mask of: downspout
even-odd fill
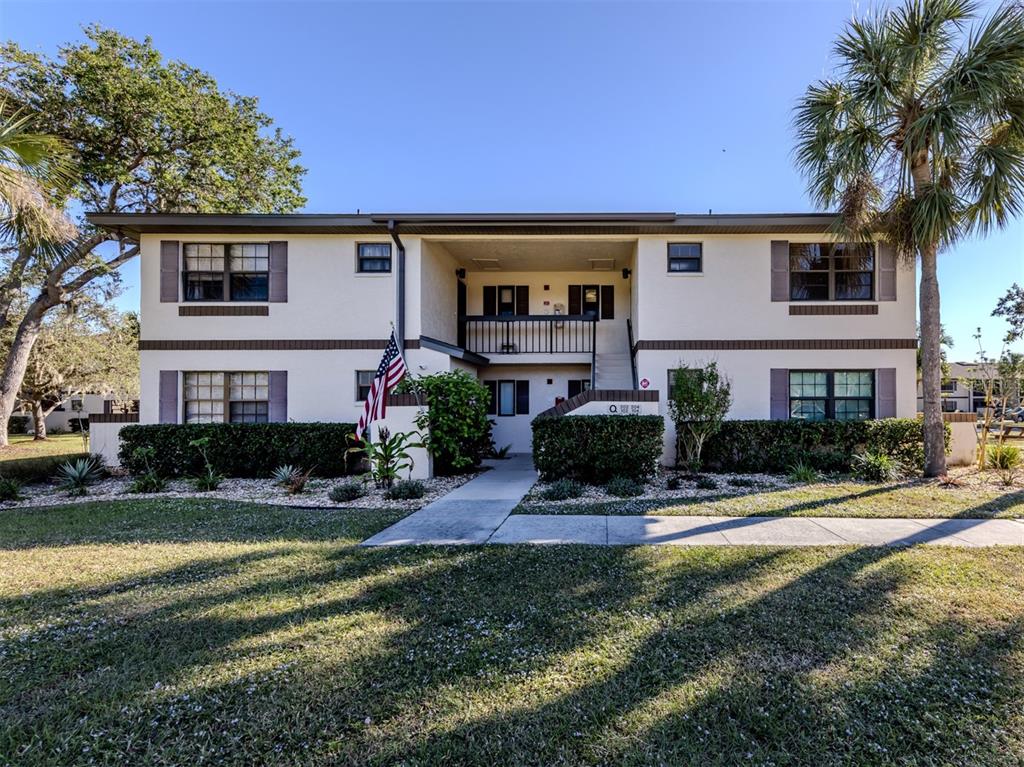
[[[387,224],[388,230],[397,248],[398,255],[396,279],[397,283],[396,326],[396,335],[401,350],[404,356],[405,338],[405,261],[406,255],[404,246],[398,232],[398,223],[392,218]]]

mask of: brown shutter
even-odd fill
[[[176,303],[179,299],[179,241],[161,241],[160,246],[160,302],[169,302]]]
[[[269,278],[268,301],[273,302],[287,302],[288,298],[288,243],[284,241],[269,242]]]
[[[529,380],[517,380],[515,383],[515,396],[516,400],[515,407],[515,411],[516,415],[529,414]]]
[[[525,316],[530,314],[529,305],[529,287],[521,285],[515,288],[516,315]]]
[[[790,301],[789,251],[789,241],[771,241],[771,301]]]
[[[770,369],[770,420],[788,420],[790,415],[789,402],[789,369]]]
[[[879,243],[877,247],[878,261],[877,276],[878,274],[877,301],[895,301],[897,297],[897,269],[895,248],[887,243]]]
[[[614,285],[602,285],[600,288],[600,319],[614,319]]]
[[[483,286],[483,315],[488,316],[493,316],[497,315],[497,290],[496,286]]]
[[[159,423],[164,424],[178,424],[178,370],[161,370],[159,374],[159,391],[158,395],[159,409]]]
[[[876,370],[876,418],[896,418],[896,368],[885,368]]]
[[[569,285],[568,292],[568,315],[582,315],[582,285]]]
[[[483,382],[489,393],[490,397],[486,413],[488,415],[497,415],[497,407],[498,385],[497,381],[488,380]]]
[[[288,371],[269,371],[269,389],[268,422],[287,422],[288,418],[287,412],[288,392]]]

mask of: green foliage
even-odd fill
[[[390,500],[410,500],[422,498],[426,492],[426,487],[423,482],[416,480],[403,480],[397,482],[386,490],[385,497]]]
[[[609,415],[544,417],[533,420],[533,461],[544,481],[567,477],[591,484],[602,484],[613,477],[620,476],[638,480],[653,476],[661,458],[664,421],[661,416]]]
[[[342,423],[269,423],[265,424],[183,424],[129,425],[122,429],[119,457],[122,465],[132,473],[142,472],[146,468],[133,454],[137,447],[153,447],[152,466],[162,477],[195,476],[204,470],[206,458],[192,445],[196,440],[207,438],[204,450],[216,472],[227,477],[268,477],[278,465],[291,464],[314,467],[320,477],[337,477],[351,473],[358,466],[361,456],[359,450],[352,451],[354,424]]]
[[[208,492],[218,489],[224,478],[215,468],[210,461],[207,453],[210,442],[209,436],[192,440],[190,446],[196,449],[203,461],[203,469],[197,474],[191,478],[190,482],[194,489],[201,492]]]
[[[789,467],[787,476],[790,481],[796,483],[812,484],[820,481],[821,477],[819,471],[809,464],[802,462],[797,462]]]
[[[366,492],[365,486],[361,482],[351,481],[338,484],[331,489],[328,494],[331,501],[338,503],[349,502],[365,496]]]
[[[129,493],[137,494],[156,493],[163,492],[166,488],[168,481],[153,469],[148,469],[133,477],[133,478],[127,489]]]
[[[634,497],[642,495],[644,491],[644,486],[635,480],[627,477],[618,476],[612,478],[605,486],[605,490],[608,494],[620,497]]]
[[[709,362],[702,368],[679,367],[674,371],[672,388],[669,393],[668,406],[669,412],[676,429],[677,449],[677,463],[697,472],[700,467],[702,450],[707,439],[719,431],[731,404],[731,384],[727,377],[720,373],[715,362]]]
[[[757,482],[751,479],[743,477],[731,477],[726,480],[727,484],[734,487],[750,488],[759,486]]]
[[[1024,338],[1024,289],[1015,282],[1003,297],[999,299],[996,309],[992,312],[992,316],[1004,317],[1010,326],[1007,336],[1007,341],[1013,341]]]
[[[905,470],[899,460],[887,454],[873,450],[866,450],[854,455],[852,459],[852,472],[855,478],[871,482],[889,482],[898,480],[905,475]]]
[[[1022,455],[1019,447],[1012,445],[989,445],[986,452],[986,465],[990,468],[998,470],[1009,470],[1017,468],[1022,464]]]
[[[575,480],[563,478],[556,480],[544,488],[540,494],[543,499],[553,501],[567,500],[580,496],[584,491],[583,485]]]
[[[29,421],[30,419],[28,415],[17,414],[11,416],[8,421],[8,434],[27,434]]]
[[[408,453],[409,449],[423,446],[419,439],[420,435],[414,432],[397,432],[393,434],[386,428],[381,428],[375,441],[366,443],[363,447],[350,449],[363,453],[370,464],[370,473],[377,487],[391,488],[402,471],[411,471],[415,463]]]
[[[459,370],[406,379],[399,384],[398,391],[419,393],[427,401],[427,410],[416,418],[416,426],[426,436],[424,443],[434,459],[434,470],[439,476],[469,472],[479,465],[481,460],[492,453],[491,423],[487,415],[490,394],[485,385],[464,371]]]
[[[42,456],[5,460],[1,465],[4,476],[15,479],[26,484],[51,480],[61,465],[66,462],[90,458],[90,454],[85,452],[52,456]]]
[[[896,459],[909,471],[921,471],[924,461],[922,420],[915,418],[857,421],[747,420],[725,421],[720,432],[705,446],[705,465],[719,471],[745,473],[787,473],[791,465],[803,463],[825,473],[847,473],[852,470],[852,455],[868,450],[884,454]],[[946,440],[948,449],[951,429],[946,424]]]
[[[696,478],[695,484],[698,489],[707,490],[714,490],[718,488],[717,482],[712,478],[706,475],[702,475]]]
[[[682,482],[681,477],[677,474],[671,474],[666,481],[666,490],[677,490],[681,488]]]
[[[271,475],[273,483],[282,487],[291,495],[300,494],[304,491],[312,470],[308,470],[304,471],[300,468],[289,464],[285,464],[275,468]]]
[[[21,483],[15,479],[7,477],[0,477],[0,501],[16,501],[20,499]]]
[[[103,475],[103,467],[91,457],[63,463],[58,468],[55,480],[59,488],[74,496],[84,496],[88,494],[88,487],[101,479]]]
[[[508,455],[511,448],[511,444],[507,444],[500,448],[494,447],[491,452],[490,457],[496,459],[505,459]]]

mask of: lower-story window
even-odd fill
[[[269,374],[265,372],[240,372],[188,371],[184,373],[184,419],[186,423],[212,423],[221,422],[244,423],[267,423],[269,415]]]
[[[509,416],[529,414],[529,380],[492,380],[483,382],[488,389],[491,395],[487,413],[490,415]]]
[[[571,398],[581,393],[590,389],[590,379],[568,379],[568,398]]]
[[[839,420],[866,420],[874,417],[874,375],[872,371],[794,371],[789,373],[790,418],[817,421],[832,419]]]

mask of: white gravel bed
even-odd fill
[[[128,489],[132,480],[127,477],[111,477],[91,485],[87,496],[71,496],[51,483],[40,483],[23,486],[20,501],[0,503],[0,508],[19,508],[74,504],[91,501],[103,501],[160,498],[190,498],[228,500],[297,507],[326,508],[370,508],[416,510],[451,491],[478,475],[478,472],[451,477],[440,477],[422,481],[428,490],[422,498],[407,500],[390,500],[384,497],[384,489],[378,489],[370,482],[365,483],[366,494],[354,500],[341,503],[334,502],[328,496],[330,489],[339,484],[362,481],[356,477],[346,477],[331,479],[310,479],[303,493],[291,495],[268,479],[225,479],[217,490],[208,492],[197,492],[186,479],[169,480],[165,491],[158,493],[131,493]]]
[[[677,473],[662,468],[657,474],[645,483],[642,495],[631,497],[627,500],[663,500],[712,497],[733,494],[748,494],[753,490],[775,490],[798,486],[783,476],[764,474],[706,474],[700,475],[716,484],[715,488],[701,488],[684,474],[678,474],[681,481],[677,489],[668,489],[666,485],[668,478]],[[625,499],[606,492],[603,486],[583,485],[581,494],[574,498],[560,501],[546,500],[542,495],[550,483],[537,482],[522,502],[523,505],[540,504],[557,506],[609,501],[620,501]]]

